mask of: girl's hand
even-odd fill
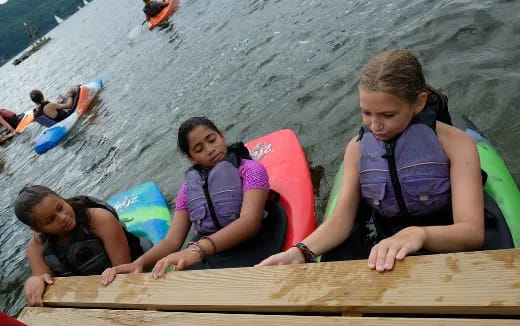
[[[24,295],[27,302],[28,306],[38,306],[42,307],[43,305],[42,298],[45,288],[47,284],[53,284],[54,282],[49,274],[42,274],[42,275],[30,277],[25,283],[24,288]]]
[[[192,247],[190,247],[183,250],[176,252],[165,257],[159,260],[155,265],[152,272],[152,277],[156,279],[164,275],[169,266],[175,265],[175,270],[179,271],[186,267],[192,265],[201,261],[200,255],[198,251]]]
[[[254,267],[268,266],[277,265],[300,264],[305,263],[305,259],[300,249],[293,247],[286,251],[271,256],[265,259],[261,262]]]
[[[424,229],[417,227],[407,227],[390,237],[381,241],[372,248],[368,260],[368,264],[369,268],[374,269],[380,272],[393,269],[395,260],[403,260],[408,254],[413,253],[421,249],[425,241],[426,235]]]
[[[132,263],[119,265],[114,267],[108,268],[103,272],[101,276],[102,280],[102,284],[106,286],[107,285],[111,283],[115,278],[117,274],[134,273],[141,273],[143,270],[143,265],[135,262]]]

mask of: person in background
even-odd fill
[[[0,109],[0,142],[1,142],[15,135],[15,130],[24,115],[23,113],[18,115],[15,113],[7,109]]]
[[[50,102],[45,100],[43,93],[39,90],[32,90],[30,93],[31,100],[37,105],[34,111],[35,120],[42,115],[56,122],[62,121],[72,113],[71,109],[73,105],[73,96],[75,92],[75,88],[70,88],[67,93],[68,97],[65,103],[56,103]]]
[[[167,7],[169,3],[166,1],[161,2],[149,0],[142,0],[145,4],[143,11],[145,14],[147,22],[148,20],[149,22],[150,18],[155,16],[160,12],[161,12],[163,8]]]

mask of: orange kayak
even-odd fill
[[[24,113],[24,117],[22,119],[19,123],[16,129],[15,128],[16,133],[20,133],[29,125],[34,121],[34,116],[33,111],[32,109]]]
[[[168,6],[163,9],[160,13],[155,16],[150,18],[148,26],[148,29],[151,30],[164,21],[173,14],[176,8],[178,3],[177,0],[170,0]]]

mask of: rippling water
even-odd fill
[[[0,68],[0,106],[23,112],[32,106],[28,94],[31,89],[39,88],[51,99],[71,86],[96,77],[102,78],[106,85],[97,104],[58,147],[41,156],[34,154],[30,145],[41,129],[33,127],[19,136],[8,146],[0,149],[0,179],[3,195],[0,199],[1,286],[0,310],[16,315],[23,306],[22,287],[30,272],[25,255],[25,245],[32,232],[15,220],[11,204],[18,190],[25,184],[45,184],[66,196],[86,194],[104,198],[148,180],[156,181],[172,204],[188,163],[175,149],[177,128],[182,121],[193,115],[206,115],[213,119],[230,140],[249,140],[280,128],[290,128],[296,131],[312,165],[325,168],[320,191],[317,196],[318,216],[323,213],[328,193],[348,139],[357,132],[360,122],[356,83],[362,67],[370,57],[384,50],[399,47],[412,48],[424,62],[428,82],[449,94],[451,111],[466,113],[496,146],[513,172],[517,183],[520,177],[518,137],[520,96],[520,2],[516,1],[372,1],[238,0],[220,1],[184,0],[167,27],[149,33],[142,25],[141,1],[121,2],[95,0],[49,33],[53,40],[38,52],[16,67],[9,63]]]

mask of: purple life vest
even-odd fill
[[[243,187],[241,178],[238,170],[239,162],[235,153],[231,151],[225,158],[209,171],[202,170],[197,168],[191,168],[186,174],[188,208],[190,219],[197,231],[202,234],[211,234],[224,227],[236,219],[239,218],[243,199]],[[209,204],[207,198],[208,196],[211,202]],[[214,217],[212,217],[212,210],[214,210]]]
[[[379,214],[388,217],[404,216],[409,217],[416,217],[431,214],[449,208],[451,204],[450,170],[449,161],[440,144],[434,129],[436,118],[426,111],[423,117],[428,115],[434,119],[428,123],[419,119],[415,119],[398,138],[391,142],[386,142],[379,140],[369,131],[361,134],[359,170],[360,174],[361,196]]]

